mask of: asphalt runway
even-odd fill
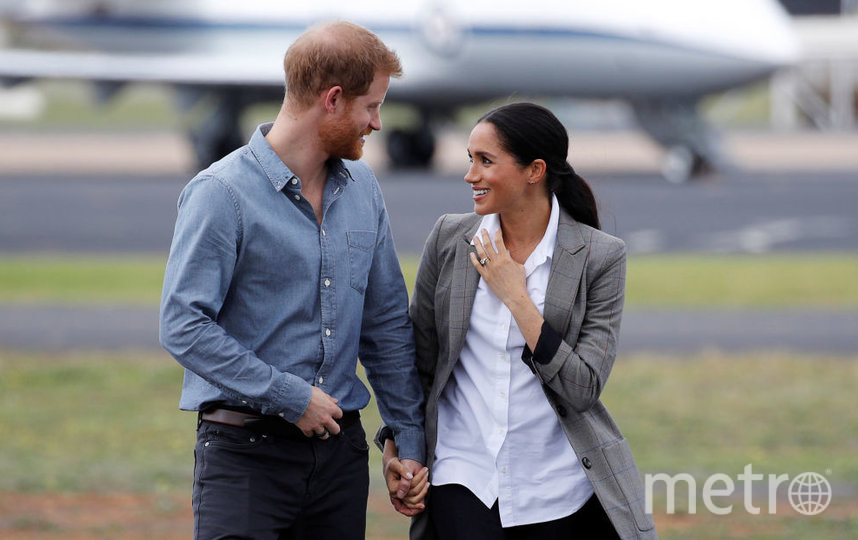
[[[704,252],[731,253],[858,251],[858,175],[847,172],[789,173],[730,172],[678,187],[668,184],[655,174],[605,173],[589,178],[600,203],[603,229],[626,240],[631,253]],[[176,175],[75,175],[19,174],[0,177],[0,253],[165,253],[169,248],[178,194],[189,178]],[[628,310],[624,317],[620,353],[644,351],[686,353],[710,349],[733,351],[764,349],[854,355],[858,350],[858,312],[833,310]],[[0,306],[0,348],[47,350],[157,348],[157,308],[27,306]],[[441,213],[471,211],[470,188],[457,176],[412,172],[379,174],[400,254],[418,254],[433,223]]]
[[[854,172],[785,173],[733,172],[678,186],[668,184],[655,174],[600,174],[589,179],[599,200],[603,229],[626,240],[631,253],[694,252],[735,253],[760,253],[774,251],[858,251],[858,171]],[[5,175],[0,180],[0,252],[113,253],[166,252],[169,248],[179,192],[190,177],[173,176],[47,175]],[[386,173],[379,174],[399,252],[403,254],[419,254],[428,233],[438,216],[447,212],[466,212],[472,209],[470,190],[461,178],[424,172]]]
[[[711,350],[734,352],[759,351],[789,351],[807,354],[855,355],[858,351],[858,311],[834,310],[703,310],[625,309],[620,336],[619,353],[691,354]],[[123,307],[0,306],[0,349],[51,351],[158,349],[158,308]]]

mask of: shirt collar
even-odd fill
[[[260,124],[251,137],[249,147],[267,176],[275,190],[280,191],[285,187],[293,187],[300,190],[300,180],[279,157],[265,137],[273,126],[273,122]],[[345,165],[341,159],[331,158],[328,162],[328,180],[332,180],[343,187],[347,179],[354,180],[349,169]],[[299,181],[294,184],[290,183],[293,178]]]
[[[543,263],[552,259],[557,236],[559,220],[559,203],[553,193],[551,199],[551,211],[548,224],[544,236],[525,263],[526,273],[530,274],[530,271]],[[532,267],[528,268],[529,263]]]
[[[547,260],[551,260],[556,242],[559,219],[559,204],[554,194],[551,195],[551,210],[548,224],[545,232],[542,238],[524,264],[526,276],[528,275],[536,268],[542,264]],[[494,243],[494,234],[500,229],[499,214],[487,214],[481,221],[477,231],[487,230],[490,238]],[[470,244],[474,244],[473,239]]]

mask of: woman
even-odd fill
[[[431,485],[425,511],[413,518],[411,538],[471,539],[536,538],[656,538],[654,523],[644,511],[644,489],[627,443],[599,398],[614,362],[624,296],[625,247],[622,241],[600,231],[596,202],[589,187],[567,162],[568,136],[560,121],[547,109],[527,102],[495,108],[480,119],[469,136],[468,152],[472,161],[465,180],[473,189],[474,214],[441,216],[428,238],[420,264],[410,310],[415,330],[419,369],[426,398],[427,463],[431,470]],[[396,486],[395,447],[389,439],[385,445],[385,470],[389,486]],[[424,487],[418,486],[401,502],[414,512],[423,507],[415,494]]]

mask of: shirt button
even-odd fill
[[[279,415],[281,417],[285,417],[285,412],[280,412]]]
[[[294,195],[295,200],[299,201],[301,197],[300,196],[300,195],[295,194],[297,195]]]
[[[331,282],[330,281],[329,279],[325,279],[324,283],[325,287],[329,287]]]
[[[321,234],[322,232],[322,236],[326,236],[326,230],[322,229]]]
[[[298,183],[298,179],[296,178],[292,178],[291,183],[293,185],[297,185]]]
[[[328,336],[332,335],[331,334],[331,330],[330,329],[326,329],[325,331],[325,335]]]
[[[324,380],[324,377],[319,377],[318,382],[320,383],[318,384],[323,384]]]

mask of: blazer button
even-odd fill
[[[588,457],[584,457],[582,460],[582,464],[585,469],[591,469],[592,465],[591,461]]]

